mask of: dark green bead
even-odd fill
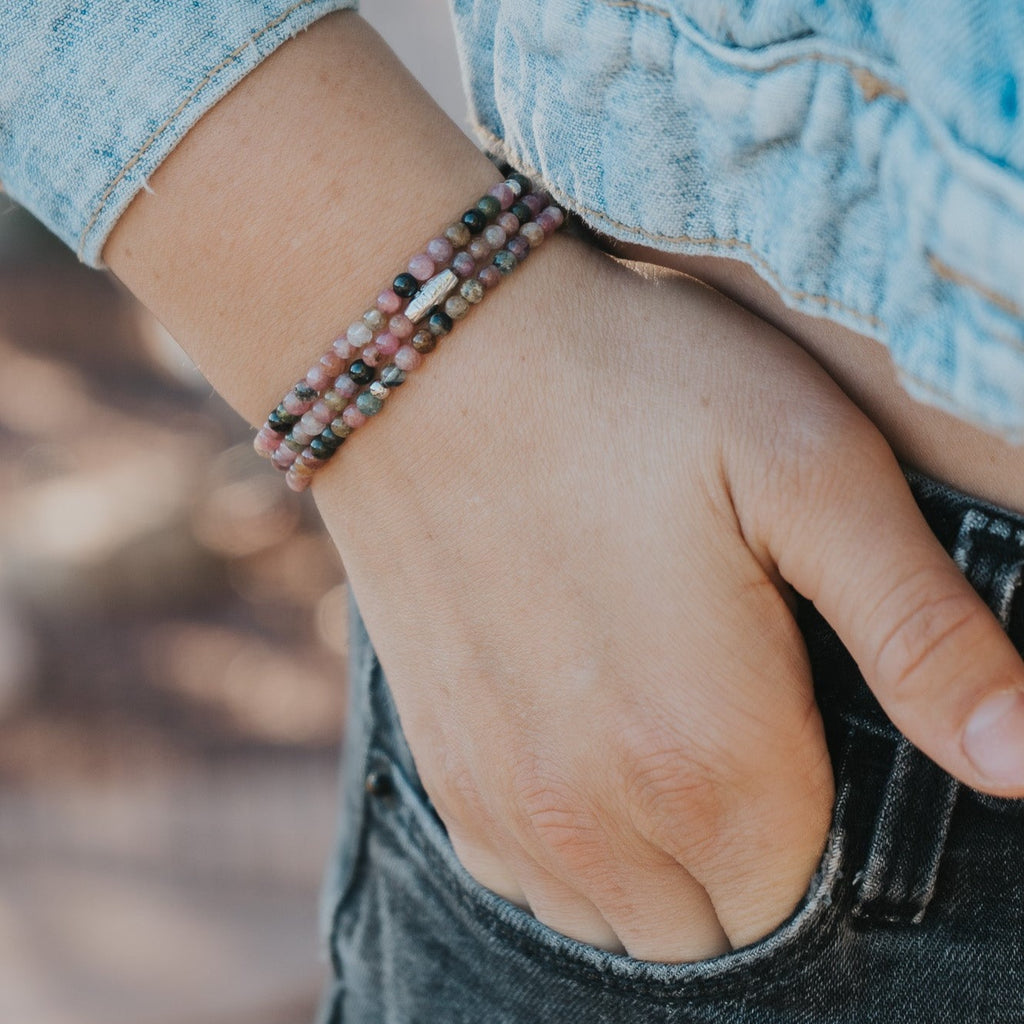
[[[392,286],[395,293],[402,297],[407,298],[411,297],[416,294],[420,287],[420,283],[411,273],[402,273],[395,278]]]
[[[465,212],[461,217],[461,221],[469,230],[474,236],[479,234],[487,227],[487,219],[478,209],[472,209]]]
[[[301,418],[297,415],[289,412],[282,402],[274,411],[277,420],[284,423],[294,424]]]
[[[282,417],[277,409],[268,415],[267,422],[273,431],[284,434],[288,433],[293,425],[298,421],[299,417],[289,414],[286,411]]]
[[[496,268],[504,275],[511,274],[518,264],[518,261],[512,252],[505,250],[501,250],[494,256],[493,263]]]
[[[282,443],[292,451],[298,454],[305,450],[306,444],[298,441],[290,434],[289,434],[284,438]]]
[[[382,369],[379,378],[382,384],[389,388],[399,387],[406,379],[406,372],[393,364],[389,364]]]
[[[322,460],[328,459],[333,453],[335,449],[330,447],[323,442],[319,436],[311,441],[309,447],[315,458]]]
[[[356,399],[356,408],[366,416],[372,416],[377,414],[383,407],[383,401],[368,392],[361,392]]]
[[[512,206],[510,211],[518,218],[521,223],[527,223],[533,219],[533,213],[529,206],[521,202],[517,202]]]
[[[374,369],[361,360],[356,360],[349,365],[348,376],[357,384],[362,385],[370,383],[374,378]]]
[[[511,180],[517,182],[521,187],[523,194],[530,193],[533,189],[533,183],[529,178],[522,174],[514,171],[507,176],[507,180]]]
[[[497,198],[489,195],[485,195],[476,203],[476,209],[489,221],[493,220],[501,211],[501,205]]]
[[[344,438],[336,436],[330,428],[326,428],[316,440],[318,440],[331,451],[336,451],[344,441]]]
[[[312,400],[316,398],[317,394],[316,390],[305,381],[302,381],[294,386],[293,390],[296,396],[302,400]]]
[[[415,351],[425,354],[433,351],[436,347],[437,339],[433,333],[428,329],[421,329],[414,334],[411,340],[411,344]]]
[[[445,313],[441,310],[435,309],[428,318],[427,323],[428,328],[435,337],[439,337],[445,335],[451,331],[453,323],[452,319]]]

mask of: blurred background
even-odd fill
[[[108,276],[87,269],[28,216],[0,197],[0,799],[0,1020],[44,1024],[297,1024],[310,1022],[326,972],[317,942],[316,893],[336,828],[337,756],[345,705],[346,591],[342,566],[308,499],[288,492],[281,477],[251,453],[251,432],[215,395],[168,335]],[[457,121],[464,108],[445,0],[363,0],[362,12]]]

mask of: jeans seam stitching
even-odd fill
[[[165,120],[148,137],[119,170],[99,198],[93,213],[83,231],[77,254],[81,260],[89,236],[112,194],[128,173],[168,130],[202,90],[218,74],[235,61],[251,46],[270,31],[282,23],[295,11],[316,2],[316,0],[297,0],[276,17],[254,32],[206,73],[178,104]]]

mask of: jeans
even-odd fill
[[[532,1024],[549,1021],[594,1024],[819,1024],[968,1024],[1024,1022],[1024,801],[991,798],[963,787],[915,749],[889,722],[834,633],[806,601],[798,608],[834,767],[837,793],[831,829],[818,869],[797,912],[769,936],[750,946],[706,962],[668,965],[612,955],[560,935],[476,883],[460,865],[418,778],[381,670],[357,615],[352,633],[351,711],[344,767],[344,822],[324,902],[334,978],[322,1009],[321,1024]],[[1018,643],[1024,639],[1024,519],[913,475],[910,484],[933,530]]]

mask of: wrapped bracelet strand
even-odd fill
[[[381,410],[388,396],[459,321],[563,223],[564,214],[545,194],[534,193],[529,179],[515,173],[489,191],[477,204],[426,246],[378,297],[375,305],[349,327],[272,412],[254,440],[255,450],[286,472],[286,482],[295,491],[305,490],[350,434]]]

